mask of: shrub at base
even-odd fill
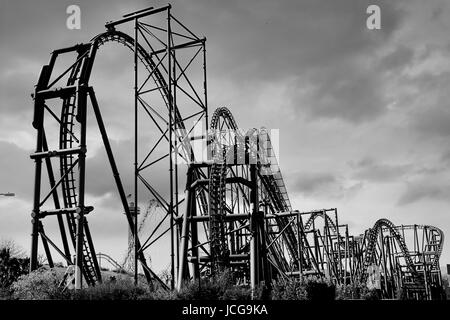
[[[209,278],[194,282],[186,283],[182,290],[176,294],[176,298],[184,300],[247,300],[251,299],[251,290],[249,286],[236,286],[232,272],[226,269],[224,272]],[[262,291],[259,287],[255,292],[255,298],[259,299]]]
[[[22,275],[27,273],[29,266],[29,258],[14,257],[11,253],[10,248],[0,248],[0,291],[8,291],[11,284],[15,281]]]
[[[326,301],[335,299],[335,286],[329,281],[315,277],[308,277],[302,278],[279,279],[273,283],[272,298],[274,300],[319,300]]]
[[[378,300],[379,298],[377,291],[374,289],[368,289],[365,285],[358,283],[350,284],[345,285],[341,284],[336,286],[336,299],[339,300]]]
[[[62,291],[59,285],[62,279],[62,275],[58,275],[55,270],[42,268],[42,267],[28,274],[21,276],[11,287],[13,294],[13,298],[17,299],[34,300],[41,300],[56,299],[58,300],[67,298],[67,293]]]

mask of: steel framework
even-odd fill
[[[151,287],[156,280],[162,287],[169,288],[147,264],[144,253],[168,233],[170,241],[170,289],[181,289],[184,283],[228,269],[233,270],[237,283],[255,286],[262,283],[269,287],[274,279],[313,275],[328,278],[338,284],[366,283],[379,289],[384,297],[392,298],[400,288],[409,297],[420,299],[436,299],[436,288],[442,284],[438,258],[442,251],[444,235],[438,228],[427,226],[396,226],[386,219],[380,219],[361,236],[350,235],[348,225],[339,223],[337,208],[303,212],[293,210],[274,150],[271,132],[263,128],[246,130],[240,129],[228,108],[216,108],[209,122],[208,113],[206,71],[206,39],[197,36],[171,14],[171,5],[158,8],[149,8],[125,15],[122,19],[106,23],[107,31],[95,37],[88,43],[53,51],[50,62],[43,67],[35,89],[33,126],[37,132],[37,148],[31,157],[35,162],[35,179],[32,218],[31,271],[37,268],[38,244],[40,238],[49,264],[53,266],[52,251],[60,254],[67,263],[75,266],[75,288],[81,288],[83,279],[89,286],[101,281],[101,273],[87,219],[95,207],[86,204],[87,164],[87,118],[91,113],[95,118],[114,178],[118,194],[133,238],[134,254],[126,257],[134,256],[134,275],[136,283],[141,269]],[[134,204],[138,207],[140,199],[154,199],[165,214],[149,234],[141,235],[136,210],[130,207],[95,93],[89,81],[98,49],[108,42],[119,43],[130,49],[134,58],[134,177],[132,192]],[[44,217],[56,216],[61,245],[44,231]],[[167,171],[167,185],[156,185],[151,178],[160,170]],[[76,60],[60,73],[55,66],[62,56]],[[43,170],[44,164],[49,185],[49,192],[42,192]],[[116,28],[127,26],[133,28],[133,37]],[[206,149],[196,152],[195,143],[201,143]],[[178,191],[185,181],[184,196]],[[50,145],[47,136],[58,138]],[[57,125],[47,124],[52,119]],[[57,134],[47,135],[53,129]]]
[[[166,212],[170,222],[172,279],[174,279],[175,233],[173,222],[179,211],[180,200],[178,196],[178,158],[189,159],[191,151],[187,139],[189,133],[196,124],[203,121],[207,124],[206,67],[205,39],[196,36],[171,14],[171,5],[158,8],[150,8],[126,15],[122,19],[106,23],[107,31],[95,37],[88,43],[53,51],[49,64],[43,67],[34,95],[35,109],[33,125],[37,132],[37,150],[31,157],[36,161],[35,190],[34,197],[31,266],[32,271],[37,265],[38,237],[40,233],[50,266],[52,264],[49,243],[61,254],[68,263],[72,263],[67,236],[69,232],[76,254],[77,288],[81,287],[82,274],[89,285],[101,280],[94,248],[85,215],[92,211],[94,207],[85,205],[86,122],[89,98],[108,157],[124,211],[135,240],[135,278],[137,282],[137,260],[139,260],[149,281],[157,276],[148,267],[143,253],[158,235],[154,233],[141,244],[137,236],[137,215],[131,214],[106,130],[93,88],[88,84],[97,51],[106,42],[117,42],[132,50],[134,57],[134,203],[138,203],[139,190],[143,187],[155,198]],[[60,250],[44,233],[42,219],[49,215],[57,215],[64,250]],[[44,117],[49,115],[59,123],[59,138],[57,150],[49,151],[44,128]],[[168,166],[169,192],[149,183],[149,178],[162,162]],[[139,129],[143,127],[140,121],[143,116],[154,126],[159,134],[152,137],[151,141],[139,142]],[[75,62],[61,73],[53,76],[55,62],[62,54],[76,54]],[[51,190],[41,201],[42,160],[46,163]],[[188,77],[195,61],[199,61],[203,79],[197,87]],[[127,23],[134,23],[134,38],[115,28]],[[51,159],[58,157],[61,177],[56,182]],[[48,101],[63,101],[59,118],[54,107],[49,107]],[[48,210],[42,207],[52,195],[55,207]],[[185,126],[190,118],[195,124],[191,127]],[[181,103],[184,107],[182,111],[178,107]],[[63,221],[66,216],[67,227]],[[182,57],[177,56],[183,50]]]

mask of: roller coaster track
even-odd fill
[[[264,130],[262,134],[262,139],[265,139],[266,150],[262,150],[258,153],[268,157],[267,162],[259,166],[258,174],[265,189],[269,200],[274,211],[275,217],[277,213],[288,212],[292,212],[292,209],[287,191],[284,180],[279,167],[276,156],[273,151],[272,143],[268,134]],[[289,254],[294,261],[298,261],[300,258],[297,251],[298,241],[299,241],[296,236],[295,225],[291,223],[290,219],[286,217],[276,217],[275,220],[278,226],[279,230],[284,230],[282,237],[287,246]],[[280,267],[284,272],[288,271],[287,262],[283,261]],[[285,256],[278,253],[276,256]]]
[[[409,226],[395,226],[387,219],[379,219],[360,242],[348,235],[348,224],[344,237],[339,233],[343,225],[338,225],[337,212],[335,221],[323,210],[302,213],[293,210],[269,133],[265,129],[241,131],[229,109],[222,107],[214,111],[206,138],[209,158],[205,161],[195,159],[191,141],[199,138],[190,136],[186,120],[200,114],[207,119],[206,86],[206,59],[203,63],[205,100],[200,105],[201,111],[183,118],[176,101],[177,78],[172,78],[179,70],[183,75],[192,60],[183,68],[170,67],[172,54],[175,62],[175,51],[171,45],[184,50],[201,42],[205,53],[204,40],[194,36],[193,40],[176,45],[167,24],[167,40],[162,49],[154,50],[144,37],[150,49],[145,48],[132,37],[113,28],[121,20],[106,25],[107,31],[96,36],[88,43],[54,51],[49,64],[43,67],[36,89],[34,128],[38,130],[38,147],[32,158],[36,160],[35,202],[32,216],[38,220],[33,226],[32,265],[37,261],[37,232],[42,236],[44,248],[49,258],[48,241],[72,265],[71,256],[67,243],[69,239],[77,253],[82,266],[82,275],[90,286],[102,280],[97,258],[104,258],[120,270],[124,268],[109,256],[95,252],[87,220],[84,216],[94,209],[84,204],[84,190],[86,138],[86,99],[90,97],[130,228],[134,231],[134,225],[115,163],[94,93],[89,81],[98,49],[108,43],[120,43],[136,55],[136,77],[138,60],[149,76],[142,86],[150,79],[158,86],[147,91],[158,92],[164,102],[159,106],[168,111],[169,122],[158,114],[168,127],[165,133],[149,113],[162,135],[157,144],[165,138],[169,143],[169,160],[172,152],[188,161],[186,198],[178,202],[178,186],[175,192],[170,179],[171,205],[148,185],[147,187],[168,214],[174,215],[173,197],[175,193],[177,214],[179,204],[185,200],[186,208],[184,216],[171,217],[170,232],[180,225],[182,230],[178,236],[181,254],[178,280],[181,285],[185,279],[201,277],[209,267],[211,272],[220,271],[226,266],[232,266],[246,282],[249,277],[253,285],[262,280],[272,281],[277,274],[286,277],[291,275],[324,274],[333,269],[329,276],[340,284],[348,280],[348,275],[363,282],[367,280],[369,266],[380,261],[378,240],[385,230],[390,233],[388,240],[394,239],[399,249],[394,255],[404,259],[409,274],[418,282],[423,281],[420,267],[416,267],[420,261],[418,252],[408,250],[405,238],[400,232]],[[413,226],[427,230],[427,242],[421,253],[424,261],[439,271],[439,261],[443,248],[444,234],[440,229],[430,226]],[[50,151],[45,138],[43,108],[48,110],[59,123],[58,150]],[[57,216],[64,247],[64,253],[46,237],[40,219],[48,215]],[[76,60],[69,69],[50,83],[50,79],[58,54],[77,53]],[[51,191],[44,200],[40,200],[41,167],[42,159],[46,161]],[[152,233],[142,247],[139,240],[139,229],[136,237],[139,259],[149,281],[151,274],[158,279],[146,264],[143,250]],[[63,99],[59,119],[44,102],[49,99]],[[60,182],[56,183],[51,167],[50,157],[59,157]],[[322,236],[313,222],[321,217],[330,231]],[[56,210],[40,210],[41,205],[53,194]],[[142,12],[135,12],[136,32],[148,24],[143,23],[138,27],[137,18]],[[53,86],[67,74],[63,89]],[[314,244],[310,246],[307,237],[312,230],[314,235]],[[167,54],[167,69],[158,54]],[[301,214],[311,214],[305,224],[301,221]],[[136,92],[136,101],[144,105],[145,101]],[[56,190],[61,185],[62,206]],[[228,139],[226,130],[233,131],[234,136]],[[172,271],[174,267],[174,251],[172,242]],[[197,223],[203,223],[203,230],[198,232]],[[159,13],[171,7],[167,6],[155,10]],[[355,268],[346,268],[350,259]],[[69,236],[65,232],[64,217]],[[188,263],[194,264],[192,269],[188,268]],[[205,245],[209,244],[210,254]]]
[[[336,225],[327,213],[327,210],[317,210],[312,212],[305,224],[303,226],[305,231],[309,231],[313,229],[314,223],[317,218],[322,218],[325,223],[325,228],[329,234],[330,230],[338,239],[338,246],[331,252],[327,252],[328,257],[331,264],[330,268],[337,278],[341,277],[339,276],[339,264],[341,264],[341,246],[345,244],[338,232]],[[325,239],[326,243],[327,241],[329,240]],[[337,252],[333,251],[337,249]],[[322,238],[322,243],[324,240]]]
[[[123,266],[121,265],[115,260],[110,256],[106,254],[102,253],[98,253],[97,256],[99,259],[99,260],[103,259],[110,263],[113,266],[118,270],[122,271],[131,276],[133,275],[130,272],[123,268]]]
[[[244,135],[240,131],[232,114],[227,108],[222,107],[215,110],[211,120],[210,128],[215,134],[210,136],[208,144],[212,147],[213,162],[211,166],[210,173],[209,191],[210,197],[210,235],[213,251],[224,259],[227,253],[223,227],[223,222],[222,218],[225,214],[225,180],[227,169],[226,159],[232,158],[231,161],[236,161],[240,154],[235,150],[248,150],[250,156],[259,159],[258,164],[258,175],[265,189],[272,208],[275,214],[292,210],[281,173],[278,167],[275,156],[265,150],[258,150],[261,144],[257,145],[246,140],[245,137],[251,137],[256,131],[255,129],[249,130]],[[290,220],[284,216],[275,218],[278,227],[278,231],[283,230],[282,237],[286,242],[290,254],[294,259],[298,259],[297,242],[294,228]],[[280,247],[278,244],[273,243],[270,250],[272,263],[275,263],[278,268],[285,272],[288,272],[288,264]],[[236,135],[234,145],[225,146],[221,144],[220,138],[221,130],[219,127],[219,118],[228,123],[227,129],[233,130]],[[262,137],[266,139],[266,147],[271,149],[271,144],[269,135],[263,132]],[[267,159],[260,161],[262,156],[272,155],[269,164],[265,163]]]
[[[61,113],[60,132],[59,147],[61,150],[66,149],[71,149],[75,147],[75,142],[79,142],[74,133],[75,124],[74,121],[77,115],[76,100],[76,95],[71,95],[63,99],[63,104]],[[62,188],[63,200],[65,208],[72,208],[76,209],[77,205],[77,189],[75,181],[74,172],[73,168],[79,160],[74,160],[74,154],[60,156],[60,169],[61,177],[64,177],[61,184]],[[85,237],[83,240],[83,274],[87,283],[93,285],[102,278],[95,268],[91,250]],[[79,52],[78,57],[67,81],[67,86],[75,85],[79,78],[82,64],[86,58],[87,54],[86,47],[84,50]],[[66,216],[69,232],[74,248],[76,247],[76,219],[73,213],[67,213]],[[90,232],[86,219],[84,227],[86,233]]]
[[[74,147],[75,137],[73,132],[75,116],[77,112],[76,107],[76,96],[72,95],[64,99],[61,113],[60,140],[60,149],[69,149]],[[74,155],[67,155],[60,157],[60,165],[61,177],[65,176],[62,183],[62,191],[64,202],[66,208],[76,208],[77,204],[77,188],[75,182],[74,171],[70,169],[74,167]],[[91,40],[90,47],[94,48],[90,63],[91,67],[94,61],[96,49],[108,41],[120,43],[133,50],[134,46],[134,39],[123,32],[111,30],[101,34]],[[92,255],[91,249],[84,238],[83,245],[83,273],[88,284],[92,285],[99,280],[100,275],[98,275],[94,267],[94,259]],[[81,82],[88,83],[89,79],[89,74],[80,75],[81,64],[87,56],[87,50],[79,53],[76,65],[72,70],[67,82],[67,86],[74,85],[77,81]],[[167,87],[161,74],[148,53],[140,46],[138,46],[138,55],[141,60],[148,69],[155,68],[153,73],[156,81],[160,83],[161,90],[166,90]],[[70,213],[66,215],[70,234],[75,247],[76,227],[76,221],[74,215]],[[163,91],[162,96],[166,99],[167,91]],[[86,221],[85,228],[86,232],[90,232]],[[180,118],[178,111],[176,117]],[[178,122],[181,127],[183,122]]]
[[[155,144],[135,172],[135,181],[140,180],[171,217],[170,230],[173,234],[173,226],[179,207],[178,190],[173,188],[174,178],[178,184],[176,157],[182,157],[188,164],[196,161],[191,145],[190,134],[193,128],[188,131],[185,125],[186,119],[197,118],[195,124],[208,117],[206,87],[206,59],[205,38],[199,38],[171,14],[171,4],[157,8],[149,8],[127,15],[122,19],[105,23],[106,31],[96,36],[88,43],[55,50],[52,54],[49,64],[44,66],[36,86],[34,98],[35,111],[33,126],[37,131],[37,143],[36,152],[30,156],[36,161],[35,189],[33,207],[33,226],[30,270],[37,269],[38,244],[40,235],[50,264],[52,264],[48,243],[72,265],[71,254],[67,242],[68,236],[77,252],[77,287],[81,287],[83,276],[88,285],[93,285],[101,279],[98,263],[86,218],[86,214],[94,209],[85,205],[85,172],[87,101],[89,96],[93,107],[123,207],[126,213],[129,226],[134,233],[133,221],[127,202],[107,134],[93,88],[88,85],[98,48],[109,42],[119,43],[129,49],[135,55],[135,105],[141,104],[161,134],[160,139],[155,138]],[[139,172],[165,158],[170,162],[170,201],[166,201],[162,195],[147,182]],[[59,133],[58,150],[50,151],[45,140],[44,115],[47,110],[59,124]],[[45,235],[40,219],[50,215],[57,216],[64,249],[63,253],[50,238]],[[187,75],[188,69],[201,51],[204,57],[200,61],[204,79],[201,88],[205,91],[199,95]],[[66,53],[77,53],[76,61],[63,72],[51,78],[57,58]],[[41,201],[41,177],[42,159],[45,159],[51,187],[50,193]],[[165,108],[169,113],[162,115],[142,98],[142,95],[151,92],[159,93],[163,101],[156,106]],[[158,278],[146,265],[143,251],[151,245],[150,236],[141,248],[137,238],[138,254],[148,281],[151,282],[150,274]],[[169,141],[169,153],[153,161],[147,160],[161,141]],[[208,197],[206,187],[196,193],[196,200],[201,206],[201,215],[206,215],[208,210]],[[183,117],[177,107],[176,90],[184,93],[182,104],[194,104],[195,111],[185,109]],[[118,26],[129,21],[135,22],[135,37],[114,29]],[[47,100],[59,98],[63,101],[59,118],[51,108],[45,104]],[[61,180],[55,182],[50,157],[58,157]],[[152,25],[161,23],[158,19],[149,19],[158,14],[167,14],[167,24],[162,28]],[[142,64],[147,76],[138,89],[138,64]],[[41,210],[42,205],[53,194],[55,209]],[[205,178],[205,173],[195,166],[191,171],[196,178]],[[153,80],[155,86],[148,90],[148,80]],[[159,39],[155,34],[155,28],[164,34]],[[191,48],[196,48],[192,55],[184,54]],[[179,58],[175,56],[175,52],[183,51]],[[138,147],[136,142],[135,153],[138,158]],[[137,131],[137,110],[135,110],[136,121],[135,126]],[[146,16],[150,24],[142,21]],[[174,247],[172,242],[172,257],[174,257]],[[174,271],[174,264],[172,259],[172,275]],[[62,188],[59,196],[57,187]],[[64,87],[56,87],[63,82]],[[175,170],[172,154],[175,158]],[[156,240],[168,231],[164,231]],[[136,199],[138,193],[135,186]],[[66,219],[67,227],[62,219]],[[165,124],[158,123],[158,119]]]
[[[89,44],[81,46],[79,52],[78,57],[71,71],[67,81],[67,86],[72,86],[78,83],[88,83],[90,74],[97,50],[100,46],[108,42],[117,42],[134,51],[134,39],[125,33],[111,29],[93,38]],[[60,149],[72,149],[78,141],[74,133],[75,124],[74,121],[77,115],[76,98],[76,94],[63,98],[63,105],[61,113],[59,145]],[[77,204],[77,188],[73,169],[77,162],[73,154],[69,154],[60,156],[60,171],[63,178],[61,184],[64,204],[66,208],[76,208]],[[159,90],[168,108],[169,94],[165,80],[160,71],[157,65],[152,59],[151,54],[139,44],[137,45],[138,57],[148,71],[159,85]],[[92,255],[92,247],[88,244],[86,239],[84,239],[83,246],[83,274],[88,284],[91,285],[98,281],[100,276],[94,265],[96,262]],[[75,248],[76,228],[76,219],[73,213],[67,213],[66,217],[70,236]],[[184,137],[187,132],[178,109],[175,105],[174,111],[176,127],[180,132],[180,136]],[[185,156],[189,155],[190,147],[186,141],[180,139],[180,144],[184,150]],[[90,233],[86,219],[85,227],[86,233]],[[88,68],[81,72],[84,63],[88,64]]]
[[[304,228],[306,231],[310,230],[312,226],[314,221],[319,217],[323,218],[330,227],[334,234],[337,234],[337,229],[335,224],[333,221],[324,210],[319,210],[321,211],[314,211],[305,223]]]
[[[224,220],[223,218],[226,213],[225,210],[225,182],[227,170],[226,164],[217,158],[212,165],[210,169],[209,194],[209,206],[210,214],[209,212],[210,219],[209,223],[210,227],[211,251],[213,262],[213,268],[219,269],[226,264],[227,250],[225,235]]]
[[[442,230],[434,226],[426,225],[402,225],[393,227],[399,232],[399,230],[412,229],[416,228],[419,229],[427,230],[431,232],[432,239],[428,239],[429,243],[426,244],[427,248],[423,248],[427,251],[433,253],[431,264],[435,270],[439,270],[440,266],[439,265],[439,260],[443,251],[444,239],[445,238],[444,233]]]
[[[208,189],[209,193],[209,236],[211,240],[211,248],[212,266],[213,272],[223,269],[227,264],[228,249],[225,234],[224,221],[223,217],[226,215],[225,208],[225,195],[227,168],[226,158],[228,150],[232,150],[228,146],[222,145],[220,139],[223,129],[219,127],[221,117],[227,124],[227,129],[232,130],[236,133],[237,125],[230,111],[224,107],[216,109],[211,119],[210,129],[212,134],[208,135],[208,145],[211,151],[211,155],[213,163],[210,168],[210,176]]]
[[[369,231],[368,234],[368,242],[365,254],[363,267],[361,277],[362,284],[366,281],[368,276],[367,271],[369,267],[373,262],[374,258],[376,244],[382,228],[387,228],[398,244],[401,251],[405,260],[407,268],[409,269],[413,276],[417,281],[421,281],[407,247],[404,239],[397,230],[394,224],[387,219],[379,219]]]

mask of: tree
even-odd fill
[[[29,258],[25,257],[23,252],[11,239],[6,241],[2,241],[0,245],[0,289],[7,289],[15,281],[22,275],[28,273],[29,263]]]
[[[14,242],[13,240],[9,239],[3,239],[1,240],[0,241],[0,249],[7,248],[5,249],[9,249],[9,252],[11,257],[20,258],[26,258],[26,255],[23,249]]]

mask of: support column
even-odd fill
[[[42,161],[40,158],[36,158],[35,163],[35,176],[34,199],[34,203],[33,210],[31,214],[32,219],[31,220],[32,224],[31,243],[30,271],[30,272],[38,268],[38,253],[39,231],[39,222],[40,224],[39,215],[40,189],[41,185],[41,175]],[[36,152],[40,152],[37,148]]]
[[[46,253],[47,260],[50,268],[53,268],[54,266],[54,265],[50,250],[47,240],[45,237],[45,234],[43,226],[41,221],[39,221],[39,233],[41,234],[41,238],[45,253]]]
[[[171,253],[171,289],[173,290],[175,287],[175,272],[174,249],[174,196],[173,183],[174,179],[173,168],[173,123],[174,125],[173,116],[173,110],[174,110],[172,94],[172,50],[171,41],[172,43],[171,34],[171,19],[170,6],[167,10],[167,61],[168,79],[167,83],[168,89],[169,118],[169,170],[170,198],[169,205],[170,221]]]
[[[80,125],[80,142],[79,165],[79,177],[78,181],[79,183],[78,187],[79,193],[78,199],[77,216],[76,253],[75,282],[75,289],[82,289],[83,252],[84,236],[85,193],[85,175],[86,141],[86,125],[87,119],[86,115],[87,89],[84,85],[78,87],[77,97],[78,105],[78,112],[76,118]]]
[[[258,268],[258,231],[258,223],[257,225],[258,217],[258,201],[257,178],[256,165],[251,163],[250,168],[250,176],[252,188],[250,193],[251,211],[250,224],[251,230],[250,253],[250,271],[251,293],[253,299],[254,297],[254,291],[259,281]]]
[[[186,198],[187,202],[186,209],[183,219],[182,226],[180,243],[181,251],[180,263],[178,271],[177,288],[178,292],[181,288],[185,277],[185,273],[187,265],[187,256],[189,229],[189,222],[188,220],[191,215],[192,207],[195,203],[195,189],[191,190],[192,178],[192,167],[189,167],[187,175],[186,192]]]
[[[301,234],[302,230],[300,229],[301,227],[301,220],[300,213],[297,213],[296,218],[297,229],[296,227],[297,235],[297,244],[298,260],[298,264],[299,278],[301,278],[303,273],[302,264],[302,241]]]
[[[138,46],[138,18],[135,18],[134,21],[134,110],[135,114],[134,121],[134,199],[135,207],[138,208],[138,177],[139,173],[138,168],[138,94],[138,54],[137,50]],[[136,213],[134,216],[133,232],[134,234],[134,282],[136,286],[138,283],[138,265],[137,261],[138,249],[138,239],[137,241],[138,233],[138,218]]]
[[[32,220],[31,245],[30,268],[30,272],[38,268],[38,253],[39,231],[39,227],[40,197],[42,165],[42,158],[38,157],[35,160],[35,179],[34,190],[33,209],[31,214]],[[35,93],[35,103],[33,127],[38,130],[37,131],[36,153],[42,152],[43,148],[43,125],[44,117],[43,102]]]

